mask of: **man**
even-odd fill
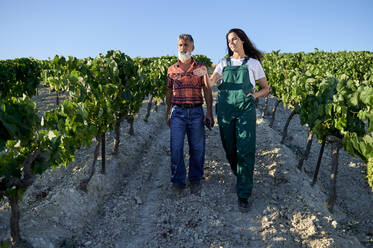
[[[192,36],[188,34],[181,34],[178,39],[178,62],[168,68],[168,81],[167,85],[168,89],[166,97],[167,108],[166,113],[166,121],[170,129],[171,163],[171,181],[174,189],[179,191],[185,188],[186,171],[184,161],[184,142],[185,134],[187,134],[190,154],[188,179],[191,187],[191,193],[195,194],[199,192],[201,188],[200,184],[203,174],[203,169],[205,150],[205,136],[204,123],[210,123],[210,127],[214,125],[214,121],[212,115],[212,93],[208,81],[209,80],[206,66],[194,60],[191,54],[194,49],[194,42]],[[202,91],[203,93],[207,107],[207,113],[205,117],[202,106],[203,102]]]

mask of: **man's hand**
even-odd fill
[[[166,123],[168,126],[169,128],[170,126],[170,114],[168,113],[166,113]]]
[[[168,88],[167,87],[166,100],[166,116],[164,117],[166,117],[165,121],[166,119],[166,124],[167,124],[169,128],[170,126],[170,114],[172,106],[171,102],[172,96],[172,89]]]

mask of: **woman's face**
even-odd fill
[[[228,45],[232,52],[238,52],[242,50],[243,52],[243,41],[238,37],[236,33],[232,32],[228,34]]]

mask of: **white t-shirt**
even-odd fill
[[[249,58],[249,59],[246,63],[248,66],[250,81],[254,88],[255,88],[255,80],[257,80],[266,77],[262,66],[259,60],[251,58]],[[220,75],[222,75],[223,68],[227,65],[227,62],[225,58],[220,60],[215,69],[214,72],[216,72]],[[231,56],[231,65],[233,66],[237,66],[241,65],[244,60],[244,58],[238,59],[236,59]]]

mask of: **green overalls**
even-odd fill
[[[229,57],[227,60],[227,66],[223,67],[222,78],[222,84],[218,86],[217,116],[222,143],[232,170],[237,177],[237,195],[241,198],[250,198],[253,185],[253,176],[255,157],[256,131],[256,113],[254,96],[247,97],[247,93],[253,93],[253,87],[250,81],[247,62],[249,57],[246,57],[241,66],[232,66]]]

